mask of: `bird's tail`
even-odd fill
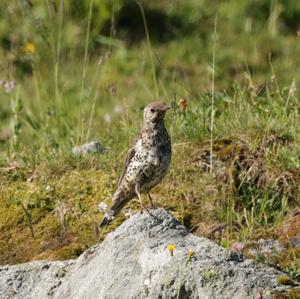
[[[99,227],[101,227],[108,226],[115,218],[122,209],[128,202],[129,200],[133,198],[135,194],[132,192],[127,192],[123,190],[118,190],[114,195],[113,197],[112,204],[102,220],[101,221],[99,225]]]

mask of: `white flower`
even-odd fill
[[[105,214],[105,218],[110,221],[113,221],[115,218],[116,217],[112,214],[114,213],[112,210],[110,211],[109,212]]]
[[[104,116],[104,121],[107,123],[111,123],[112,119],[110,114],[109,113],[105,113]]]
[[[0,80],[0,85],[2,85],[4,89],[5,92],[8,93],[9,93],[15,89],[16,85],[15,81],[10,81]]]
[[[4,86],[4,88],[5,92],[9,93],[15,89],[15,85],[16,87],[15,81],[6,81],[3,86]]]
[[[114,108],[114,112],[118,114],[122,113],[124,110],[122,106],[120,105],[116,105]]]
[[[47,193],[48,192],[50,192],[54,189],[49,185],[47,185],[45,189]]]
[[[105,212],[106,211],[108,206],[107,205],[105,202],[101,202],[98,204],[98,208],[99,212]]]

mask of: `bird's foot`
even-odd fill
[[[140,211],[141,215],[144,211],[145,212],[149,215],[153,216],[154,215],[150,212],[149,208],[142,204],[141,203]]]
[[[157,207],[152,203],[152,201],[150,205],[151,209],[155,209]]]
[[[140,214],[141,214],[145,211],[147,211],[147,207],[142,204],[140,206]]]

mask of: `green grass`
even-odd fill
[[[21,262],[39,258],[62,259],[75,257],[98,240],[97,224],[102,216],[96,206],[101,200],[109,203],[121,172],[127,150],[139,129],[142,119],[142,106],[158,97],[173,106],[166,120],[173,142],[173,159],[170,172],[162,184],[154,192],[156,204],[170,211],[192,231],[202,235],[218,224],[226,227],[209,237],[228,247],[235,241],[246,241],[263,237],[279,237],[275,230],[284,223],[286,215],[299,205],[299,94],[297,87],[300,78],[299,65],[299,39],[291,24],[290,5],[282,9],[280,2],[273,1],[269,8],[252,6],[264,15],[250,16],[244,4],[233,10],[231,0],[208,9],[205,1],[188,1],[184,4],[160,4],[154,1],[153,7],[164,11],[167,23],[180,12],[181,27],[170,37],[151,36],[152,25],[149,7],[144,7],[145,19],[149,37],[138,42],[122,36],[122,28],[112,28],[109,37],[95,36],[94,15],[87,12],[85,22],[75,22],[66,11],[60,9],[46,13],[42,20],[44,31],[33,30],[35,23],[26,14],[21,16],[32,31],[29,37],[18,31],[21,37],[13,48],[0,50],[1,78],[16,80],[17,88],[10,94],[1,89],[0,124],[0,246],[2,264]],[[99,138],[108,150],[105,154],[76,157],[71,154],[71,146]],[[299,263],[299,256],[287,253],[281,263],[286,269]],[[177,104],[181,98],[188,100],[188,107],[183,112]],[[30,42],[37,50],[27,54],[23,48]],[[125,217],[121,215],[108,230],[114,229]],[[134,200],[128,207],[136,210],[140,209]],[[216,33],[213,26],[216,14],[218,18]],[[1,137],[10,128],[10,138]],[[5,15],[7,23],[15,16]],[[214,84],[212,89],[212,75],[214,71]],[[137,6],[139,14],[144,11]],[[214,101],[212,110],[212,92]]]

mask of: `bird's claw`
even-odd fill
[[[143,214],[141,213],[145,212],[149,215],[152,216],[154,215],[150,212],[149,207],[148,209],[145,205],[141,205],[140,210],[140,214]]]

